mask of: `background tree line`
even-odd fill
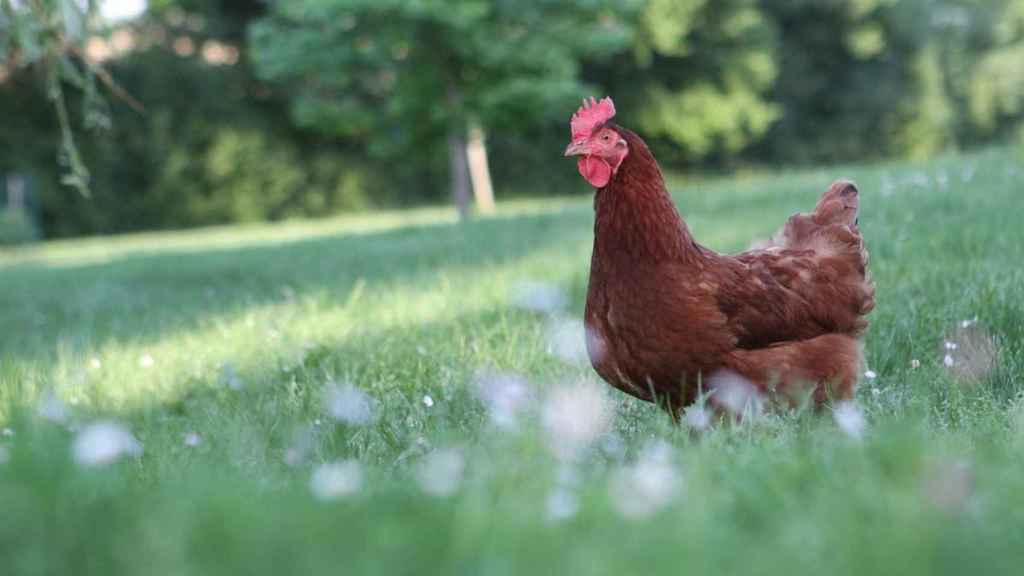
[[[27,57],[25,26],[40,6],[56,10],[70,0],[0,1],[0,175],[27,175],[35,205],[35,223],[47,237],[323,215],[378,206],[406,206],[466,195],[465,147],[479,134],[486,135],[492,176],[499,198],[584,191],[571,163],[561,162],[568,118],[582,95],[612,94],[623,120],[643,134],[669,168],[727,171],[741,166],[861,161],[889,157],[914,157],[1020,138],[1024,119],[1024,0],[580,0],[568,3],[551,0],[283,0],[152,0],[144,18],[80,37],[81,53],[60,56],[61,86],[69,83],[67,72],[101,65],[122,91],[145,106],[139,112],[115,94],[97,100],[93,81],[64,92],[81,164],[89,169],[88,196],[67,183],[72,168],[44,64]]]

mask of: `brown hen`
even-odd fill
[[[581,174],[595,187],[595,235],[585,316],[588,353],[597,373],[616,388],[643,400],[663,402],[674,412],[695,400],[702,385],[706,392],[721,375],[740,375],[762,392],[775,391],[794,399],[807,391],[819,406],[830,399],[848,399],[853,395],[862,363],[860,338],[868,324],[865,316],[874,308],[874,288],[867,271],[868,256],[858,226],[858,190],[851,182],[837,181],[823,194],[813,213],[792,216],[769,247],[732,256],[719,254],[695,242],[666,190],[660,168],[641,137],[609,121],[615,111],[610,98],[597,102],[591,99],[572,118],[573,139],[565,153],[577,157]]]

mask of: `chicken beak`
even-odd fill
[[[569,144],[565,151],[564,156],[566,157],[582,155],[589,153],[587,145],[585,141],[575,142]]]

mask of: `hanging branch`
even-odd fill
[[[61,182],[76,189],[85,197],[90,196],[89,185],[90,176],[76,143],[63,86],[66,82],[83,90],[86,98],[99,98],[93,87],[97,78],[113,96],[124,102],[136,112],[144,113],[144,106],[119,85],[99,63],[92,61],[80,45],[89,35],[89,27],[95,20],[97,0],[89,0],[84,8],[74,0],[30,0],[25,3],[27,10],[15,10],[11,0],[0,0],[4,17],[10,30],[6,65],[9,70],[39,62],[45,70],[47,97],[54,107],[61,136],[59,161],[66,171],[61,178]],[[81,63],[81,71],[68,56],[69,54]]]

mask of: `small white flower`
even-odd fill
[[[124,457],[136,457],[142,454],[142,446],[129,430],[122,425],[112,421],[97,421],[86,426],[79,431],[72,445],[73,457],[78,464],[89,467],[101,466],[113,463]]]
[[[872,396],[876,397],[880,396],[881,392],[881,390],[880,389],[876,387],[872,387],[871,390]]]
[[[321,419],[317,418],[315,419],[314,420],[314,426],[318,426],[317,427],[321,426]]]
[[[943,362],[946,367],[953,367],[955,363],[955,361],[952,355],[948,354],[947,353],[944,357]]]
[[[371,424],[374,420],[374,401],[368,394],[361,389],[351,384],[347,383],[341,385],[332,383],[326,389],[324,402],[327,413],[334,419],[349,425],[360,426]]]
[[[142,355],[139,359],[138,363],[141,368],[145,368],[147,369],[151,367],[155,364],[155,359],[149,354],[147,353]]]
[[[64,423],[68,417],[68,409],[64,402],[51,390],[47,390],[40,400],[37,409],[39,416],[48,421],[59,424]]]
[[[550,390],[542,410],[542,422],[547,435],[549,449],[558,457],[567,460],[573,460],[593,443],[609,426],[612,413],[611,404],[604,390],[591,382],[582,381],[569,385],[557,385]]]
[[[103,366],[99,358],[95,357],[92,357],[89,363],[89,367],[94,370],[99,369]]]
[[[958,348],[958,344],[955,342],[950,341],[946,341],[944,345],[946,350],[950,350],[950,351],[959,349]]]
[[[616,461],[620,461],[626,456],[626,444],[619,434],[612,432],[603,438],[600,445],[602,452],[610,459]]]
[[[574,487],[579,485],[581,479],[581,475],[577,467],[567,462],[562,462],[558,469],[556,477],[556,485],[563,487]]]
[[[570,364],[585,364],[590,360],[587,348],[587,333],[581,320],[565,318],[556,318],[549,321],[547,325],[547,352]]]
[[[911,367],[912,369],[916,369],[920,368],[921,364],[921,362],[917,359],[912,359],[911,362]]]
[[[11,429],[6,427],[2,429],[2,436],[7,437],[13,437],[15,432]]]
[[[231,390],[238,391],[242,389],[244,385],[244,382],[237,372],[233,364],[229,363],[225,363],[221,368],[221,373],[220,377],[221,383]]]
[[[840,403],[833,409],[833,417],[838,427],[848,436],[854,439],[859,439],[862,437],[867,425],[866,419],[858,406],[852,402],[846,401]]]
[[[189,447],[195,447],[199,446],[202,442],[202,437],[196,432],[189,432],[184,439],[184,444]]]
[[[556,285],[540,282],[529,281],[520,283],[513,287],[512,303],[515,307],[532,312],[552,314],[562,310],[567,304],[568,300],[563,290]]]
[[[750,381],[736,373],[728,370],[719,370],[708,379],[708,387],[712,392],[712,398],[715,403],[723,407],[734,415],[739,416],[748,416],[756,418],[762,413],[764,400],[757,388]]]
[[[520,415],[526,408],[531,398],[530,390],[526,381],[517,375],[505,373],[490,374],[485,373],[477,376],[476,386],[479,396],[487,408],[490,419],[493,425],[501,429],[512,430],[517,427]]]
[[[558,487],[549,494],[546,501],[546,510],[547,520],[553,523],[568,520],[577,514],[579,509],[579,500],[575,493],[569,489],[564,487]]]
[[[456,449],[449,448],[435,451],[428,455],[419,466],[417,473],[418,482],[422,490],[429,495],[441,498],[447,497],[456,493],[462,481],[465,464],[462,452]]]
[[[960,324],[961,328],[968,328],[978,323],[978,319],[976,315],[974,318],[966,320],[962,320]]]
[[[864,374],[865,378],[872,380],[876,378],[877,378],[877,374],[875,371],[871,370],[867,370]]]
[[[363,481],[363,473],[361,465],[356,460],[347,460],[323,464],[317,467],[311,477],[310,484],[310,490],[317,499],[327,501],[355,495],[362,487]]]
[[[284,459],[285,463],[291,467],[298,466],[305,462],[314,445],[314,434],[312,428],[308,426],[302,426],[293,431],[291,443],[285,450]]]
[[[429,408],[434,406],[434,402],[433,398],[429,395],[424,395],[422,399],[423,404],[427,407]]]
[[[684,420],[690,428],[696,431],[701,432],[709,428],[711,421],[711,413],[701,404],[695,404],[686,408],[684,412]]]
[[[680,492],[683,486],[683,479],[673,463],[672,447],[660,439],[650,443],[642,450],[635,464],[618,469],[611,477],[609,489],[613,504],[620,514],[629,519],[640,519],[649,517],[670,504]]]

